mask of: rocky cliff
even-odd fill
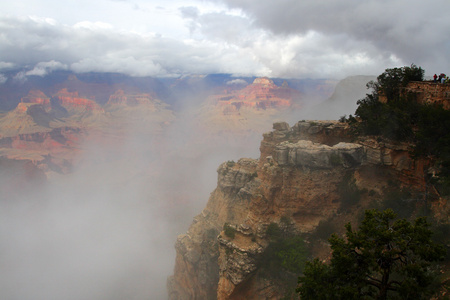
[[[225,91],[225,94],[219,94],[214,96],[218,106],[224,107],[224,113],[230,113],[230,111],[238,111],[242,107],[248,107],[256,109],[279,108],[283,108],[290,107],[301,98],[301,93],[298,91],[290,88],[285,84],[281,86],[277,86],[271,79],[263,77],[264,78],[256,78],[253,83],[240,90],[235,90]]]
[[[237,162],[230,161],[219,165],[217,188],[213,191],[205,208],[194,220],[187,233],[179,236],[175,246],[177,252],[174,274],[168,281],[169,299],[273,299],[290,298],[295,287],[297,274],[286,271],[268,271],[267,262],[273,249],[268,228],[275,226],[285,233],[303,237],[308,245],[311,256],[326,258],[329,254],[327,245],[318,238],[320,228],[325,224],[337,231],[350,221],[357,223],[364,210],[370,207],[382,208],[390,204],[384,200],[394,193],[399,206],[408,207],[410,213],[422,209],[428,202],[436,212],[446,211],[443,215],[448,215],[449,209],[439,200],[439,196],[425,181],[430,162],[413,160],[409,154],[409,145],[368,138],[356,139],[352,136],[346,124],[333,121],[301,121],[291,127],[283,122],[274,124],[274,131],[265,134],[260,147],[261,154],[259,159],[241,159]]]

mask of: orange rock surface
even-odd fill
[[[38,90],[31,90],[28,94],[27,96],[21,98],[21,103],[31,103],[42,104],[46,105],[50,104],[50,98],[45,95],[42,91]]]
[[[110,105],[117,104],[129,106],[137,106],[141,104],[149,104],[150,100],[154,99],[154,96],[146,93],[140,94],[128,94],[123,91],[125,90],[119,89],[112,95],[109,98],[107,105],[109,104]]]
[[[85,98],[79,96],[77,91],[73,92],[70,92],[65,88],[53,95],[53,98],[57,99],[58,102],[63,106],[67,108],[84,109],[88,111],[104,111],[95,101]]]
[[[258,109],[275,108],[284,108],[292,106],[293,102],[301,98],[301,93],[284,85],[280,87],[275,84],[270,78],[256,78],[253,83],[240,90],[225,91],[225,94],[216,95],[215,98],[218,106],[233,106],[238,110],[242,107],[250,107]]]

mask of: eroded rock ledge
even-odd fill
[[[212,192],[206,207],[194,220],[187,233],[178,237],[176,244],[177,253],[174,274],[168,281],[169,299],[279,299],[286,295],[283,285],[261,275],[259,268],[263,254],[270,241],[266,231],[270,223],[276,223],[298,233],[313,232],[320,221],[332,218],[342,219],[343,224],[358,215],[357,209],[361,209],[394,180],[401,186],[407,186],[419,191],[425,187],[424,176],[429,162],[413,160],[409,155],[410,145],[402,143],[390,143],[369,137],[356,139],[346,124],[335,121],[300,121],[291,127],[285,122],[274,123],[274,131],[264,134],[260,148],[261,154],[259,159],[242,159],[237,162],[225,162],[218,167],[218,187]],[[344,178],[351,176],[358,189],[368,191],[362,195],[361,202],[353,212],[342,209],[338,186]]]

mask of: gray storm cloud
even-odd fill
[[[433,74],[449,63],[448,55],[450,44],[446,38],[450,32],[449,22],[446,13],[450,8],[449,1],[441,0],[430,2],[400,0],[390,1],[296,1],[288,0],[276,1],[213,0],[197,2],[190,1],[184,6],[171,6],[171,34],[160,34],[161,24],[146,23],[143,8],[126,11],[120,14],[111,8],[105,11],[107,18],[95,20],[95,14],[91,13],[77,17],[71,16],[72,24],[66,23],[51,10],[47,16],[42,8],[38,17],[19,16],[12,14],[0,16],[0,71],[12,66],[22,68],[37,75],[54,70],[41,65],[53,62],[76,72],[118,72],[136,76],[176,76],[187,74],[228,73],[239,75],[302,78],[342,78],[350,75],[367,74],[379,74],[386,68],[414,63]],[[133,14],[139,12],[137,28],[148,28],[144,30],[133,30],[133,26],[123,27],[126,21],[133,25]],[[216,9],[204,9],[204,4],[217,5]],[[100,10],[103,2],[98,2],[95,8]],[[162,7],[158,10],[165,13],[170,10]],[[115,24],[113,15],[121,16]],[[155,31],[148,30],[154,25]]]
[[[66,68],[78,72],[117,72],[124,73],[134,76],[167,76],[191,73],[205,73],[245,71],[243,67],[237,67],[240,60],[245,59],[246,53],[240,52],[229,53],[226,48],[222,48],[215,43],[185,41],[162,37],[154,34],[145,35],[128,32],[118,32],[108,27],[97,24],[84,22],[75,26],[67,26],[44,19],[3,17],[0,21],[0,27],[2,43],[0,43],[0,62],[3,70],[12,67],[27,67],[30,75],[42,75],[52,67],[62,69]],[[257,63],[252,62],[240,64],[251,70],[257,69]]]
[[[450,9],[450,1],[440,0],[431,2],[399,0],[391,1],[379,1],[375,0],[363,1],[334,0],[328,1],[314,1],[310,0],[298,1],[284,0],[278,1],[222,0],[231,7],[239,8],[253,19],[253,23],[278,35],[289,35],[294,34],[305,35],[312,31],[320,33],[328,39],[334,39],[333,46],[339,49],[342,41],[353,41],[360,53],[365,53],[371,57],[381,56],[375,61],[387,63],[393,56],[397,58],[399,63],[408,64],[413,63],[423,66],[427,69],[436,69],[441,66],[443,62],[448,66],[449,61],[447,53],[450,49],[450,44],[447,38],[450,32],[448,13]]]

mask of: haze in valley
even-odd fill
[[[428,76],[445,71],[449,66],[449,20],[450,2],[443,0],[430,2],[398,0],[383,2],[374,0],[357,2],[346,0],[321,2],[288,0],[280,1],[211,0],[167,1],[115,0],[54,2],[22,0],[3,3],[0,15],[0,89],[4,98],[7,91],[15,90],[19,96],[33,81],[43,89],[51,90],[49,78],[61,71],[82,78],[83,74],[109,74],[109,84],[114,84],[114,74],[125,74],[129,81],[152,77],[167,83],[168,93],[175,83],[186,83],[187,88],[165,97],[163,91],[156,92],[155,99],[168,102],[151,116],[145,112],[138,119],[133,111],[109,120],[112,112],[70,120],[74,125],[82,121],[92,131],[99,130],[103,134],[92,134],[77,146],[73,169],[63,173],[46,170],[47,181],[19,184],[9,181],[15,174],[0,170],[1,187],[9,193],[0,200],[0,299],[163,299],[167,298],[166,279],[173,272],[176,236],[185,232],[195,216],[201,212],[216,184],[219,163],[244,157],[258,158],[262,133],[271,130],[273,122],[284,120],[292,124],[303,119],[336,119],[354,112],[357,100],[365,96],[365,80],[372,80],[386,69],[415,63],[425,69]],[[328,86],[331,91],[301,87],[303,93],[295,110],[244,110],[228,115],[211,104],[212,88],[191,83],[207,74],[230,74],[229,80],[220,84],[250,85],[254,78],[263,76],[282,79],[303,80],[315,87]],[[20,101],[18,95],[12,103],[2,103],[0,122],[3,131],[9,123],[1,123]],[[26,154],[31,159],[32,150],[22,149],[18,156]],[[89,80],[103,82],[100,75]]]

